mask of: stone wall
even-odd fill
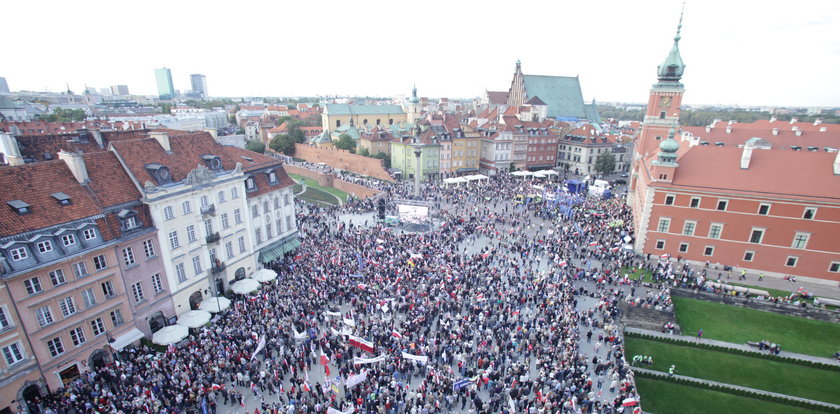
[[[364,199],[374,196],[380,193],[380,191],[367,187],[358,184],[352,183],[337,179],[335,179],[333,183],[333,187],[349,194],[353,195],[357,198]]]
[[[338,179],[332,174],[327,174],[288,164],[284,164],[284,168],[288,173],[297,174],[315,180],[320,186],[339,189],[358,198],[363,199],[374,196],[381,191],[353,183],[348,182]]]
[[[840,312],[836,311],[818,308],[808,305],[805,307],[781,303],[776,303],[764,300],[753,299],[702,291],[673,288],[671,290],[671,296],[684,297],[752,309],[771,312],[815,320],[840,323]]]
[[[331,147],[317,147],[304,144],[295,144],[295,150],[294,157],[302,159],[314,163],[324,163],[333,168],[350,171],[355,173],[372,177],[388,181],[393,181],[389,174],[384,168],[381,160],[353,154],[346,150],[338,149]]]
[[[679,335],[680,329],[676,321],[675,314],[673,311],[659,310],[648,307],[631,306],[622,300],[620,307],[622,314],[622,320],[625,326],[656,331],[661,333],[663,325],[671,321],[675,326],[674,332]]]

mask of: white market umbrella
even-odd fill
[[[217,297],[208,297],[202,301],[199,307],[200,310],[209,312],[216,313],[223,311],[229,308],[231,304],[230,300],[224,297]]]
[[[276,272],[270,269],[260,269],[255,272],[251,276],[251,278],[259,282],[269,282],[275,280],[278,276]]]
[[[153,343],[160,345],[168,345],[177,343],[187,337],[188,333],[188,328],[185,326],[176,324],[164,327],[153,334],[153,338],[152,339]]]
[[[258,290],[260,286],[259,282],[253,279],[248,278],[238,281],[231,285],[231,289],[237,294],[246,295],[253,291]]]
[[[178,325],[182,325],[189,328],[196,328],[201,327],[208,323],[211,317],[210,312],[202,310],[193,310],[184,313],[178,317],[177,322]]]

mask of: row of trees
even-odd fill
[[[767,119],[775,115],[779,121],[788,121],[793,117],[797,117],[800,122],[811,122],[820,117],[824,123],[840,123],[840,118],[832,115],[811,115],[781,114],[773,115],[768,112],[716,109],[683,109],[680,116],[680,124],[688,126],[703,126],[710,125],[716,118],[725,121],[734,120],[740,123],[751,123],[758,120]],[[598,112],[603,119],[610,118],[626,121],[643,121],[645,109],[627,109],[606,105],[598,105]]]
[[[80,109],[69,109],[57,108],[50,114],[41,115],[40,118],[42,121],[49,122],[78,122],[82,121],[86,119],[87,115],[84,110]]]

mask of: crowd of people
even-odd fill
[[[380,225],[371,214],[378,207],[375,199],[353,201],[339,208],[326,209],[298,201],[301,247],[269,265],[280,277],[262,286],[256,296],[236,296],[232,307],[216,316],[211,325],[163,352],[143,346],[122,352],[118,361],[82,374],[80,378],[38,402],[36,411],[51,413],[199,413],[234,412],[277,413],[401,413],[420,414],[450,412],[493,413],[632,412],[622,401],[638,399],[632,373],[624,357],[618,306],[628,295],[617,287],[623,282],[622,268],[646,265],[624,246],[633,234],[630,212],[621,200],[603,200],[558,194],[551,200],[518,205],[511,202],[515,195],[534,192],[533,182],[505,175],[476,185],[449,188],[436,184],[423,185],[422,197],[432,208],[435,223],[428,232],[410,233]],[[410,197],[411,189],[398,184],[381,186],[389,211],[396,200]],[[549,181],[542,188],[556,191],[561,182]]]

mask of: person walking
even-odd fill
[[[703,331],[702,327],[701,329],[698,330],[697,337],[698,341],[702,339]]]

